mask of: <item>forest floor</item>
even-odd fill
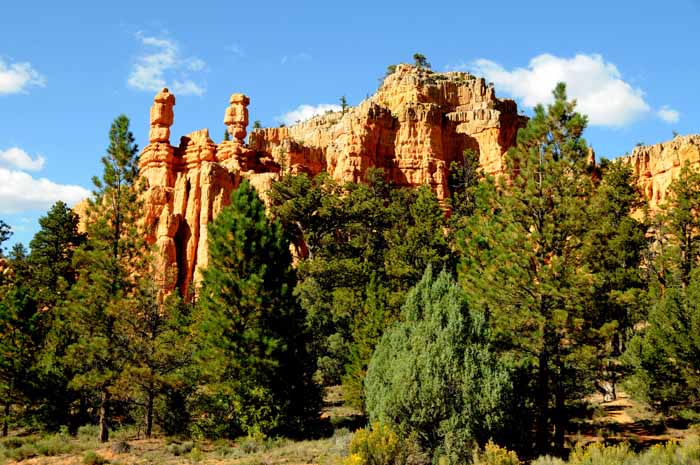
[[[697,434],[697,430],[688,428],[683,422],[666,420],[642,404],[632,399],[626,393],[618,391],[617,400],[605,402],[600,394],[593,395],[586,399],[591,412],[590,418],[579,423],[578,433],[568,435],[570,442],[586,442],[603,441],[607,443],[625,442],[639,449],[655,444],[670,441],[679,441],[692,434]]]
[[[270,464],[299,465],[340,465],[348,452],[348,447],[354,430],[365,425],[366,421],[358,411],[343,405],[342,392],[338,386],[329,388],[326,393],[322,417],[326,437],[309,440],[274,439],[260,440],[245,438],[233,441],[175,441],[171,438],[159,437],[148,439],[139,438],[134,430],[116,431],[112,436],[110,443],[100,444],[94,439],[95,434],[79,436],[75,438],[58,436],[43,439],[17,437],[11,449],[6,441],[0,443],[0,464],[43,465],[101,465],[101,459],[112,465],[266,465]],[[115,445],[127,442],[130,450],[120,453]]]
[[[99,465],[102,458],[112,465],[273,465],[340,465],[348,452],[348,446],[354,430],[365,425],[366,420],[355,411],[343,405],[341,392],[338,386],[327,391],[322,417],[328,427],[327,437],[313,440],[295,441],[288,439],[272,439],[261,441],[245,438],[236,441],[196,442],[178,442],[168,438],[139,439],[133,430],[114,433],[112,442],[103,446],[94,440],[94,435],[74,438],[58,436],[26,443],[19,448],[11,449],[6,446],[0,446],[0,464],[41,465]],[[569,443],[603,441],[610,443],[627,442],[635,448],[642,448],[655,443],[681,439],[698,431],[667,426],[658,416],[621,392],[615,401],[603,402],[602,396],[592,396],[586,400],[587,418],[576,425],[578,432],[568,436]],[[114,445],[127,441],[130,448],[129,452],[118,452]],[[3,447],[5,455],[9,458],[3,459]]]

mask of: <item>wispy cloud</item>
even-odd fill
[[[508,70],[499,64],[486,59],[480,59],[457,68],[466,69],[483,76],[496,85],[496,89],[512,96],[526,106],[531,107],[539,103],[549,103],[553,100],[551,93],[556,84],[562,81],[566,83],[569,97],[576,99],[578,111],[588,115],[591,125],[614,127],[626,126],[650,112],[651,108],[645,99],[643,91],[624,80],[621,73],[613,63],[606,62],[600,54],[578,54],[571,58],[563,58],[548,54],[542,54],[531,59],[527,67]]]
[[[138,32],[136,36],[151,52],[138,57],[128,78],[128,85],[134,89],[155,92],[164,87],[172,87],[173,91],[181,95],[203,95],[205,90],[201,82],[197,82],[192,74],[206,69],[206,62],[196,57],[182,57],[178,43],[172,39],[146,36]]]
[[[306,52],[303,52],[290,55],[284,55],[281,59],[279,63],[283,65],[289,63],[295,63],[308,62],[312,60],[312,55]]]
[[[279,121],[287,125],[291,125],[300,122],[305,121],[317,115],[323,114],[329,111],[341,111],[341,107],[339,105],[331,104],[321,104],[313,106],[313,105],[302,104],[295,109],[275,118]]]
[[[0,150],[0,167],[11,168],[29,171],[40,171],[43,167],[46,161],[44,157],[40,155],[33,159],[27,152],[17,147],[12,147],[6,150]]]
[[[46,78],[33,68],[33,66],[28,62],[7,63],[0,57],[0,95],[22,93],[26,92],[29,87],[44,87],[46,84]]]
[[[666,105],[665,104],[662,108],[657,111],[657,116],[665,122],[670,124],[679,122],[680,118],[680,112],[674,109],[673,109]]]
[[[238,43],[233,43],[225,48],[225,50],[231,53],[231,54],[240,58],[246,57],[246,52],[244,48]]]

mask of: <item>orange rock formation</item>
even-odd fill
[[[700,169],[700,135],[689,135],[685,136],[678,136],[669,141],[653,145],[636,147],[631,154],[622,158],[624,162],[630,164],[638,179],[637,183],[651,210],[655,210],[666,201],[669,187],[672,181],[677,178],[682,167],[687,162],[692,168]]]
[[[146,179],[145,216],[149,242],[160,245],[159,273],[173,278],[164,283],[167,290],[179,286],[185,296],[192,291],[192,284],[200,280],[200,270],[207,265],[207,225],[229,201],[231,191],[246,177],[263,196],[282,169],[314,175],[326,170],[337,181],[362,181],[369,167],[383,168],[390,181],[401,186],[430,185],[440,200],[448,198],[448,177],[450,163],[461,160],[463,149],[470,148],[478,151],[484,171],[495,174],[503,169],[503,155],[515,142],[517,131],[527,120],[518,114],[514,101],[496,99],[493,87],[480,78],[461,72],[438,73],[407,65],[399,65],[394,73],[386,78],[376,94],[345,112],[331,112],[292,126],[254,130],[245,145],[249,97],[233,93],[223,121],[233,139],[216,145],[206,129],[193,132],[181,138],[179,146],[171,146],[169,140],[175,97],[165,89],[156,95],[151,112],[150,143],[140,155],[140,174]]]

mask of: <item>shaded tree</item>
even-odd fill
[[[304,313],[293,294],[296,278],[289,247],[280,223],[267,218],[264,205],[248,181],[244,181],[232,195],[231,205],[223,209],[209,226],[209,266],[204,270],[197,319],[200,323],[198,334],[199,347],[198,354],[207,392],[217,400],[219,418],[228,423],[228,434],[234,435],[241,431],[251,435],[278,433],[300,433],[318,412],[320,395],[311,378],[315,367],[307,352]]]

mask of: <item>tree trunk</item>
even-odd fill
[[[2,431],[2,435],[3,437],[7,437],[9,433],[9,419],[10,415],[11,405],[9,401],[7,401],[5,405],[4,411],[4,415]]]
[[[101,399],[99,413],[99,442],[103,443],[108,442],[109,438],[108,420],[109,410],[109,406],[110,394],[104,387],[101,394]]]
[[[564,449],[565,429],[566,425],[565,402],[565,396],[564,387],[562,381],[562,368],[559,356],[557,353],[556,360],[557,367],[555,389],[555,407],[553,415],[554,430],[554,443],[556,451],[560,455]]]
[[[547,454],[549,447],[549,427],[548,423],[549,415],[549,359],[547,349],[543,348],[539,356],[539,365],[537,387],[537,397],[536,399],[537,409],[535,421],[535,434],[536,452],[539,454]]]
[[[146,438],[151,438],[153,420],[154,398],[154,394],[152,386],[150,387],[148,394],[146,410],[146,433],[145,431]]]

